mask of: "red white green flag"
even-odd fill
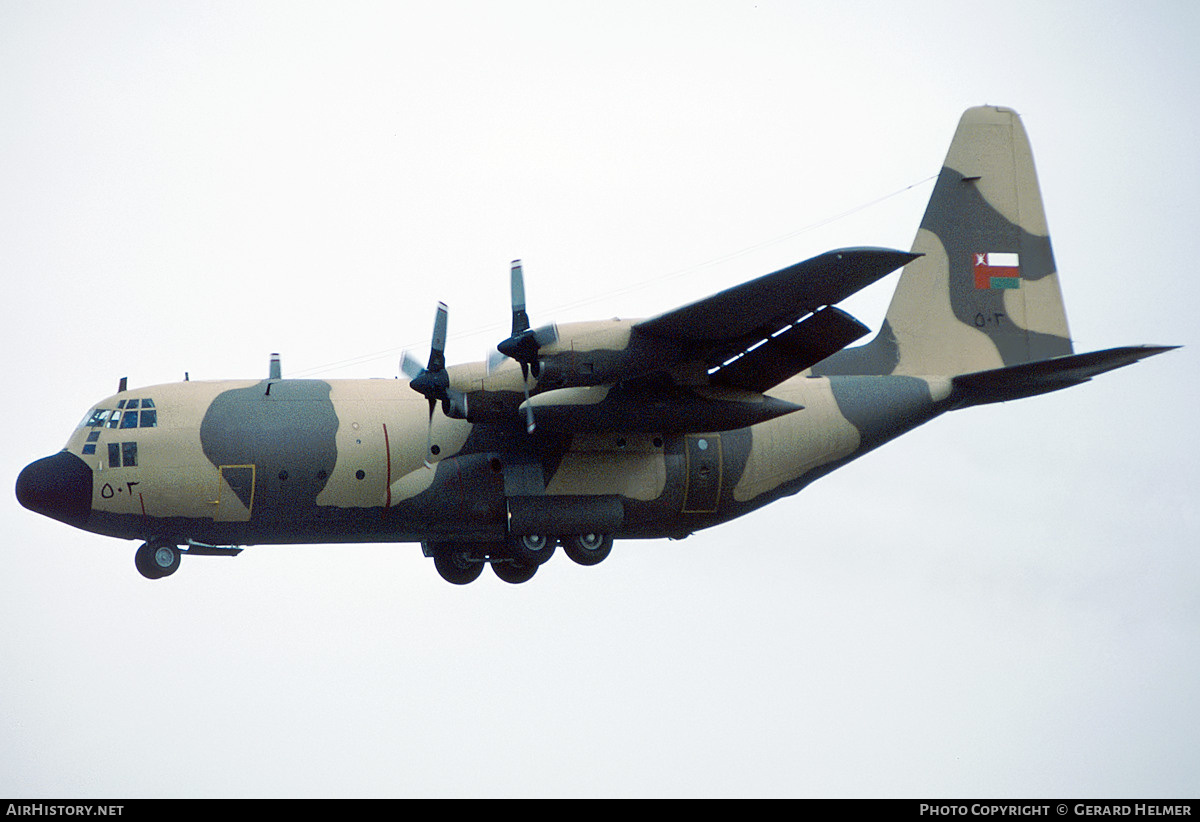
[[[1019,254],[1004,252],[973,253],[973,270],[976,289],[1016,289],[1020,287]]]

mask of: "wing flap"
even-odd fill
[[[717,384],[759,392],[765,391],[826,358],[869,333],[869,329],[849,314],[835,307],[825,307],[802,321],[769,336],[719,367],[710,374],[710,381]]]

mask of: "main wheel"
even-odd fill
[[[491,565],[495,575],[503,581],[512,584],[521,584],[532,578],[538,569],[538,565],[527,565],[518,561],[501,559],[492,561]]]
[[[168,576],[178,570],[181,560],[181,554],[177,546],[165,540],[156,540],[140,545],[135,554],[135,566],[142,575],[149,579],[158,579]]]
[[[541,535],[521,535],[510,537],[509,546],[511,556],[522,564],[536,567],[543,564],[549,560],[555,551],[556,542],[554,538]]]
[[[587,534],[565,536],[561,538],[564,551],[570,559],[578,564],[586,566],[596,565],[608,557],[613,545],[613,537],[609,535],[591,533]]]
[[[474,557],[472,549],[469,545],[460,543],[443,543],[435,546],[434,559],[435,567],[441,577],[446,581],[456,585],[466,585],[476,580],[481,575],[484,563]]]

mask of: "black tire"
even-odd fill
[[[135,566],[138,572],[144,577],[148,579],[155,579],[159,578],[152,566],[152,552],[149,543],[143,543],[135,553]]]
[[[140,545],[135,554],[135,566],[142,575],[149,579],[158,579],[171,575],[179,568],[181,561],[181,553],[176,545],[164,540],[156,540]]]
[[[556,546],[556,538],[539,535],[515,535],[509,538],[509,552],[513,559],[522,564],[535,567],[544,564],[553,556]]]
[[[476,580],[481,575],[484,563],[475,557],[470,545],[456,543],[443,543],[436,546],[434,552],[434,559],[435,567],[441,577],[447,582],[457,585],[466,585]]]
[[[538,569],[538,565],[527,565],[514,560],[493,560],[491,564],[495,575],[503,581],[510,584],[523,584],[532,578]]]
[[[601,562],[609,556],[613,546],[613,537],[609,535],[590,533],[586,534],[565,536],[561,538],[564,551],[569,558],[576,563],[585,566],[592,566]]]

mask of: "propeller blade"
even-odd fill
[[[497,350],[506,356],[526,364],[536,363],[538,352],[538,343],[530,325],[525,303],[525,293],[522,264],[520,260],[513,260],[511,270],[512,322],[512,332],[509,338],[497,345]],[[538,372],[535,366],[535,377]]]
[[[508,358],[497,349],[493,349],[485,353],[486,373],[490,375],[505,362]]]
[[[512,326],[512,336],[516,336],[530,327],[528,316],[526,312],[525,295],[522,264],[520,260],[514,260],[511,264],[511,295],[513,319]]]
[[[533,433],[535,429],[535,424],[533,416],[532,408],[529,404],[529,391],[528,376],[529,366],[524,362],[520,362],[523,378],[522,383],[524,398],[524,403],[526,410],[526,425],[528,433]]]
[[[522,264],[520,260],[513,260],[511,266],[512,334],[495,347],[498,352],[520,363],[522,374],[522,385],[526,408],[527,431],[531,433],[535,430],[532,408],[528,406],[529,394],[529,377],[531,370],[535,378],[540,375],[539,342],[534,331],[530,329],[529,317],[526,311],[525,292]]]
[[[425,367],[409,351],[404,351],[400,363],[400,372],[411,380],[418,376]]]
[[[445,303],[439,301],[436,313],[428,365],[410,378],[410,386],[432,402],[446,397],[446,390],[449,385],[449,379],[446,372],[444,351],[447,337],[448,309]],[[402,363],[402,369],[412,368],[412,361],[407,353]]]
[[[439,302],[436,311],[429,363],[427,370],[433,372],[443,371],[445,367],[445,358],[444,354],[447,336],[448,314],[448,306],[443,302]]]
[[[424,460],[424,465],[428,468],[432,468],[433,464],[430,459],[433,447],[432,438],[432,431],[433,417],[437,400],[431,396],[428,400],[429,412],[427,430],[427,445]]]
[[[448,316],[448,308],[444,302],[439,302],[436,311],[428,365],[422,369],[406,351],[401,363],[401,369],[408,375],[415,366],[419,369],[416,374],[410,377],[410,387],[427,398],[429,408],[425,465],[432,468],[429,458],[433,451],[432,433],[433,417],[437,402],[448,398],[449,377],[446,371],[444,354],[447,336]]]

